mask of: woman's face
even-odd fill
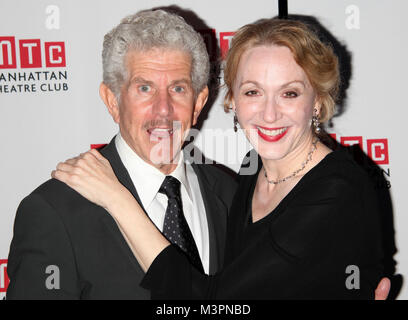
[[[246,136],[262,158],[274,160],[282,159],[287,155],[305,146],[312,139],[311,120],[315,104],[318,111],[316,94],[303,70],[295,61],[289,47],[271,45],[269,46],[260,46],[249,49],[242,55],[238,68],[236,78],[234,83],[232,105],[236,112],[240,125],[245,131]]]

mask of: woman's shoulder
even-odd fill
[[[318,182],[324,188],[325,186],[324,181],[335,183],[340,187],[354,190],[364,188],[368,185],[372,185],[372,182],[367,171],[365,170],[363,166],[356,162],[347,148],[339,146],[325,157],[321,162],[316,165],[316,167],[311,170],[311,182]]]

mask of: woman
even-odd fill
[[[240,184],[229,215],[224,269],[215,276],[208,277],[196,270],[182,252],[175,246],[170,244],[153,225],[133,198],[117,181],[107,161],[96,151],[90,151],[96,157],[90,157],[84,168],[96,172],[97,178],[92,183],[84,181],[71,185],[67,172],[55,171],[52,176],[67,183],[90,200],[105,207],[118,222],[141,266],[147,273],[142,285],[151,290],[153,298],[276,299],[371,299],[382,272],[379,220],[375,196],[367,176],[343,151],[330,149],[319,141],[320,124],[329,120],[333,114],[339,80],[337,60],[331,49],[323,44],[304,24],[295,21],[272,19],[245,26],[235,34],[228,56],[224,74],[227,91],[225,106],[235,112],[235,117],[258,155],[259,165],[256,173],[240,176]],[[77,165],[75,160],[68,163],[73,168]]]

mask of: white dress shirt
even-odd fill
[[[163,231],[164,218],[168,200],[165,194],[158,193],[159,189],[165,178],[164,174],[156,168],[147,163],[136,154],[129,146],[119,132],[115,139],[115,144],[119,155],[132,180],[142,203],[149,217],[160,231]],[[209,237],[207,219],[203,199],[200,190],[198,179],[191,165],[184,162],[184,155],[181,151],[179,162],[176,168],[170,175],[179,180],[181,184],[181,196],[183,207],[183,212],[193,236],[202,262],[205,273],[209,274]]]

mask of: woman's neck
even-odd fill
[[[268,181],[278,181],[292,175],[296,171],[301,168],[304,162],[307,161],[307,162],[303,169],[295,175],[303,175],[313,167],[331,151],[321,143],[314,141],[318,138],[311,134],[306,138],[299,142],[295,148],[283,158],[277,160],[267,159],[261,157]],[[309,161],[306,160],[310,157]],[[315,145],[312,143],[315,142]]]

